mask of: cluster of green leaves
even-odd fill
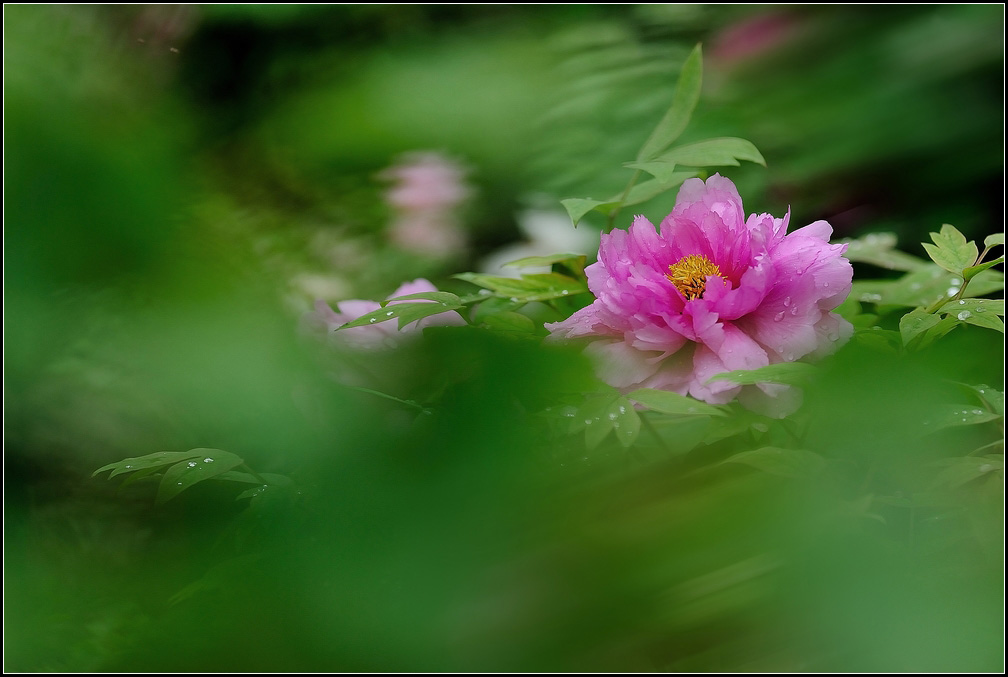
[[[471,324],[499,331],[531,334],[542,333],[542,328],[517,310],[528,304],[535,303],[543,304],[560,320],[584,304],[589,293],[585,272],[586,256],[582,254],[559,254],[551,256],[534,256],[520,259],[505,265],[517,268],[552,266],[553,272],[525,274],[518,278],[505,277],[474,273],[461,273],[453,276],[481,288],[477,293],[461,296],[446,291],[424,292],[395,297],[382,302],[379,309],[363,315],[343,325],[339,329],[366,326],[397,319],[399,330],[415,321],[445,312],[456,311]]]
[[[127,475],[122,486],[146,479],[159,479],[156,501],[160,504],[172,499],[197,484],[209,480],[255,485],[241,492],[236,499],[255,498],[270,486],[288,487],[292,484],[291,479],[281,474],[257,473],[247,466],[242,458],[231,452],[219,449],[196,448],[185,451],[165,451],[126,459],[105,465],[93,472],[92,477],[106,471],[110,471],[109,479],[121,475]]]
[[[622,208],[640,204],[679,186],[688,179],[699,176],[705,168],[719,166],[739,166],[741,159],[766,166],[764,158],[752,143],[743,139],[731,137],[709,139],[675,147],[671,147],[686,128],[699,99],[702,81],[702,48],[698,44],[686,59],[675,88],[671,106],[639,150],[634,160],[623,164],[626,168],[635,170],[623,191],[607,199],[581,198],[569,198],[561,201],[575,225],[590,211],[596,211],[608,216],[607,231],[612,229],[616,216]],[[643,173],[649,174],[652,178],[637,184]]]
[[[938,233],[930,233],[934,244],[924,243],[924,248],[932,262],[895,249],[896,237],[890,234],[873,234],[848,242],[847,257],[851,260],[905,273],[897,279],[871,280],[855,280],[850,298],[840,309],[858,328],[858,340],[874,343],[893,351],[923,349],[959,326],[966,324],[989,328],[1004,333],[1004,299],[980,297],[1004,290],[1004,273],[992,267],[1003,263],[1005,256],[987,258],[997,247],[1004,247],[1004,234],[999,232],[985,238],[983,252],[952,225],[944,224]],[[898,317],[897,327],[887,328]]]

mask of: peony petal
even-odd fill
[[[655,356],[635,349],[621,340],[601,340],[592,342],[584,350],[593,360],[599,378],[617,388],[628,388],[640,383],[655,373],[659,367],[650,358]]]

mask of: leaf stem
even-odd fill
[[[347,388],[391,400],[419,410],[423,412],[429,411],[427,409],[415,401],[402,399],[379,391],[360,386],[345,385]]]

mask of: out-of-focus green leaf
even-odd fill
[[[766,166],[765,160],[754,144],[744,139],[733,137],[722,137],[705,140],[677,147],[658,157],[656,161],[676,164],[689,167],[730,166],[740,166],[740,159]]]
[[[942,464],[946,466],[935,478],[932,486],[955,488],[987,474],[994,472],[1003,473],[1004,467],[1004,455],[996,454],[983,456],[968,456],[948,459]]]
[[[175,463],[211,453],[217,453],[222,450],[206,448],[196,448],[188,451],[176,452],[158,452],[140,457],[127,458],[117,462],[106,465],[93,472],[92,477],[106,470],[112,470],[109,478],[125,473],[146,470],[155,470]]]
[[[636,160],[641,161],[651,159],[666,149],[685,129],[699,99],[702,81],[702,47],[698,44],[686,59],[675,89],[671,106],[639,151]]]
[[[519,313],[511,311],[504,311],[485,315],[482,319],[481,323],[488,328],[493,330],[500,331],[527,333],[533,333],[536,329],[535,323],[528,317]]]
[[[221,480],[261,485],[265,479],[266,484],[288,486],[292,484],[293,480],[285,475],[273,473],[261,473],[257,476],[250,473],[238,471],[230,470],[219,475],[216,479]]]
[[[892,233],[871,233],[860,238],[841,240],[840,243],[846,243],[848,247],[844,255],[852,262],[863,262],[891,270],[912,271],[931,266],[929,262],[924,259],[911,255],[896,249],[897,239],[896,235]]]
[[[767,446],[757,449],[739,453],[728,458],[722,463],[738,463],[748,465],[769,473],[786,477],[796,478],[809,477],[817,473],[825,463],[824,459],[817,454],[806,450]]]
[[[243,460],[233,453],[221,450],[208,450],[207,454],[199,456],[177,463],[166,470],[158,489],[157,503],[164,503],[190,487],[200,482],[220,475],[242,464]]]
[[[973,266],[968,267],[963,270],[963,275],[966,280],[970,280],[979,273],[993,266],[1004,262],[1005,258],[1002,256],[995,259]]]
[[[620,397],[613,403],[608,416],[613,417],[613,427],[617,437],[623,447],[628,448],[634,444],[639,437],[641,422],[639,415],[627,397]]]
[[[998,233],[987,236],[984,241],[985,248],[991,248],[995,246],[1004,246],[1004,232]]]
[[[949,427],[975,425],[989,422],[1002,418],[1002,414],[990,412],[973,405],[946,405],[934,410],[922,421],[923,429],[925,433]]]
[[[629,399],[637,402],[649,409],[661,413],[694,416],[726,416],[727,414],[723,409],[700,401],[693,398],[669,391],[645,388],[634,391],[625,396]]]
[[[939,233],[929,233],[935,244],[923,243],[923,246],[933,261],[942,268],[952,273],[961,274],[964,269],[974,265],[979,253],[975,243],[967,241],[964,235],[953,226],[949,224],[944,224]]]
[[[770,365],[752,370],[736,370],[718,374],[708,379],[708,383],[725,380],[741,385],[748,385],[762,383],[798,384],[807,382],[816,371],[816,367],[807,363],[797,362],[791,362]]]
[[[594,209],[604,207],[613,207],[620,204],[619,199],[606,201],[587,198],[569,198],[561,200],[561,204],[563,205],[575,226],[583,219],[586,214]]]
[[[912,340],[919,335],[938,324],[940,320],[940,316],[928,312],[921,308],[917,308],[903,316],[900,320],[899,326],[900,332],[904,345],[909,345]]]

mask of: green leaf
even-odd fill
[[[421,300],[427,300],[437,302],[457,308],[461,306],[461,299],[453,293],[441,291],[436,291],[432,292],[421,292],[395,297],[381,303],[382,308],[394,301]]]
[[[977,326],[994,329],[1004,333],[1004,323],[998,316],[1004,316],[1004,299],[961,299],[946,304],[940,308],[939,313],[946,314],[950,317],[954,317],[956,320]]]
[[[288,486],[293,484],[293,480],[285,475],[272,473],[260,473],[258,477],[250,473],[231,470],[218,475],[216,479],[221,480],[261,485],[264,483],[260,480],[265,480],[268,485]]]
[[[158,489],[157,503],[164,503],[188,488],[200,482],[220,475],[242,464],[243,460],[235,454],[221,450],[207,450],[207,454],[193,457],[188,460],[177,463],[166,470]]]
[[[963,275],[966,280],[970,280],[979,273],[993,266],[1004,262],[1005,258],[1006,257],[1002,256],[995,259],[973,266],[968,267],[963,270]]]
[[[991,248],[997,246],[1004,246],[1004,232],[998,233],[987,236],[984,241],[985,248]]]
[[[939,233],[929,233],[935,245],[924,243],[923,246],[933,261],[942,268],[952,273],[961,274],[964,269],[973,266],[976,262],[979,252],[974,242],[968,242],[963,234],[950,224],[944,224]]]
[[[516,312],[504,311],[494,314],[487,314],[482,320],[481,324],[489,329],[497,331],[518,332],[527,334],[535,332],[537,328],[536,324],[528,317]]]
[[[524,275],[519,279],[494,276],[476,273],[462,273],[452,276],[491,290],[496,296],[518,302],[542,301],[587,292],[588,288],[585,281],[557,273],[532,274]]]
[[[987,455],[985,456],[970,456],[948,459],[941,464],[946,466],[934,479],[933,486],[940,487],[956,488],[991,472],[1004,473],[1004,455]]]
[[[826,462],[822,457],[812,452],[800,449],[791,449],[770,446],[735,454],[721,463],[736,463],[745,464],[771,474],[792,478],[801,478],[810,477],[819,472]]]
[[[637,442],[641,425],[640,417],[634,407],[626,397],[620,397],[613,404],[608,415],[613,421],[613,426],[618,440],[624,448],[628,448]]]
[[[951,331],[961,324],[955,317],[946,316],[933,326],[925,331],[915,342],[914,347],[918,350],[923,349]]]
[[[962,384],[978,396],[985,405],[993,412],[1000,415],[1004,415],[1004,392],[985,384],[974,385]]]
[[[641,170],[650,174],[661,184],[671,184],[677,177],[675,171],[677,165],[673,162],[666,162],[659,160],[652,160],[654,161],[624,163],[625,167]]]
[[[871,233],[860,238],[840,240],[841,245],[847,243],[848,247],[844,255],[849,261],[867,263],[891,270],[912,271],[931,266],[926,260],[903,252],[895,248],[897,243],[896,235],[892,233]]]
[[[619,199],[606,201],[590,199],[591,198],[568,198],[560,201],[566,210],[575,226],[583,219],[586,214],[594,209],[604,207],[614,207],[620,204]]]
[[[939,313],[945,313],[956,315],[963,311],[968,311],[972,313],[988,313],[1001,316],[1005,315],[1005,303],[1003,299],[983,299],[971,298],[948,302],[939,309]]]
[[[731,381],[740,385],[748,385],[762,383],[796,384],[807,382],[812,375],[816,372],[817,368],[811,364],[799,362],[790,362],[770,365],[752,370],[738,370],[721,373],[708,379],[707,383],[724,380]]]
[[[884,330],[877,326],[864,330],[856,331],[854,337],[856,341],[875,350],[880,350],[886,352],[897,353],[902,345],[902,337],[899,332],[888,330]]]
[[[93,472],[92,477],[106,470],[112,470],[109,479],[123,473],[147,470],[155,470],[181,461],[186,460],[212,452],[220,452],[221,450],[205,448],[198,448],[182,452],[157,452],[139,457],[127,458],[117,462],[106,465]]]
[[[665,182],[654,179],[637,184],[629,192],[625,200],[620,201],[621,195],[614,198],[616,204],[622,207],[640,204],[680,185],[688,179],[699,175],[699,171],[674,171],[669,181]]]
[[[636,390],[626,395],[628,399],[635,401],[647,408],[660,413],[693,416],[726,416],[727,414],[723,409],[700,401],[693,398],[669,391],[645,388]]]
[[[924,433],[931,432],[949,427],[968,426],[982,424],[1002,418],[1002,415],[983,410],[974,405],[960,405],[949,404],[933,410],[928,417],[922,421]]]
[[[702,47],[698,44],[687,58],[678,79],[670,108],[643,145],[636,159],[640,161],[651,159],[666,149],[685,129],[699,99],[702,81]]]
[[[899,327],[900,332],[904,345],[909,345],[912,340],[919,335],[938,324],[940,320],[939,316],[928,312],[921,308],[917,308],[903,316],[900,320]]]
[[[365,326],[397,318],[399,330],[410,323],[426,317],[457,309],[461,307],[460,299],[458,305],[446,302],[432,302],[428,301],[395,303],[363,315],[341,326],[338,330],[361,326]]]
[[[873,303],[879,306],[889,305],[915,307],[920,306],[929,306],[945,298],[950,299],[959,293],[964,279],[959,275],[953,275],[933,264],[929,263],[925,267],[908,273],[897,280],[859,280],[854,282],[851,294],[857,301]],[[986,270],[976,275],[970,282],[966,290],[965,297],[981,296],[1004,289],[1004,275],[1000,271]]]
[[[702,141],[677,147],[660,156],[655,160],[690,167],[731,166],[740,166],[740,159],[766,166],[765,159],[751,142],[740,138],[732,137],[722,137]]]
[[[583,254],[564,253],[550,256],[532,256],[523,258],[503,264],[503,266],[516,268],[549,266],[556,264],[561,264],[574,272],[583,272],[587,260],[587,256]]]

